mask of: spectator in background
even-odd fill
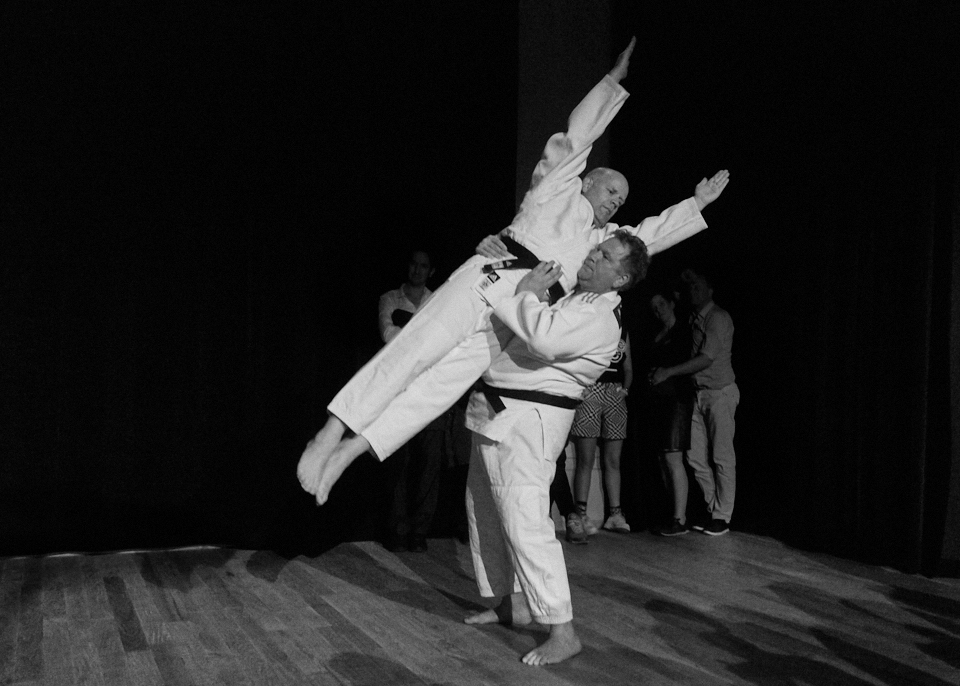
[[[633,377],[629,335],[621,329],[621,336],[617,350],[609,367],[595,384],[586,389],[576,411],[571,431],[577,457],[574,485],[577,511],[587,535],[594,535],[598,530],[587,514],[587,508],[594,462],[599,439],[602,441],[603,474],[607,515],[603,525],[604,529],[618,533],[630,533],[630,528],[622,513],[620,498],[621,483],[620,472],[620,460],[627,427],[627,411],[626,400]]]
[[[735,413],[740,397],[731,363],[734,328],[732,316],[713,302],[713,281],[705,273],[687,269],[680,275],[686,286],[691,306],[692,357],[682,364],[654,369],[652,379],[654,386],[676,376],[691,374],[696,391],[691,427],[691,445],[688,454],[688,461],[703,492],[710,518],[710,522],[696,523],[692,528],[713,536],[727,534],[734,507],[736,480],[736,463],[734,447]]]
[[[550,486],[550,499],[551,505],[556,504],[558,511],[565,523],[565,537],[568,542],[574,544],[588,544],[588,536],[585,530],[583,520],[575,505],[566,471],[566,447],[559,453],[556,463],[554,478]]]
[[[422,250],[415,250],[411,253],[407,268],[407,281],[398,288],[384,293],[379,299],[379,328],[382,341],[386,344],[395,337],[421,304],[432,293],[425,285],[434,272],[428,253]]]
[[[385,464],[390,502],[387,519],[386,548],[394,552],[404,551],[423,552],[427,550],[427,538],[437,506],[442,459],[449,442],[451,419],[448,412],[440,416],[416,435],[397,454],[397,458]],[[434,272],[428,252],[414,249],[407,266],[407,280],[398,288],[383,294],[379,302],[379,327],[382,340],[386,344],[397,334],[432,292],[425,285]]]
[[[688,481],[683,456],[690,448],[694,390],[689,375],[675,375],[656,385],[652,385],[653,372],[658,368],[669,368],[689,360],[692,343],[689,323],[679,321],[676,312],[679,296],[670,286],[655,291],[649,303],[654,316],[660,323],[660,327],[645,350],[643,358],[649,369],[648,377],[651,383],[645,388],[642,399],[643,422],[651,438],[650,445],[657,452],[664,483],[671,499],[672,511],[671,523],[658,530],[661,535],[674,536],[688,533],[689,528],[686,523],[686,513],[688,494]]]

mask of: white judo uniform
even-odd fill
[[[483,393],[473,393],[467,413],[467,425],[474,433],[467,492],[467,507],[472,555],[481,596],[502,597],[522,590],[535,620],[543,624],[558,624],[572,620],[572,605],[563,554],[550,514],[549,487],[554,475],[556,459],[564,447],[576,411],[525,400],[501,398],[505,409],[496,413]],[[616,292],[602,294],[573,292],[550,307],[528,292],[499,303],[493,311],[516,334],[482,377],[489,387],[538,391],[578,399],[586,387],[594,384],[613,358],[621,338],[619,319],[614,311],[621,300]]]
[[[516,284],[527,270],[500,271],[484,275],[483,267],[498,261],[476,255],[465,263],[422,306],[403,330],[356,374],[328,405],[328,411],[369,442],[378,459],[385,459],[462,396],[502,349],[504,331],[499,337],[490,322],[491,304],[514,294]],[[629,94],[607,75],[577,106],[568,120],[568,131],[550,137],[519,211],[508,229],[511,236],[543,260],[557,261],[563,269],[561,284],[567,291],[574,286],[577,272],[591,249],[621,227],[643,240],[652,256],[707,227],[692,197],[633,227],[608,224],[602,229],[593,228],[594,212],[589,202],[581,193],[581,175],[593,144],[619,110]]]

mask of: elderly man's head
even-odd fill
[[[608,223],[617,211],[625,202],[630,189],[625,177],[615,170],[599,167],[587,173],[583,180],[581,192],[590,203],[594,211],[596,225],[602,227]]]
[[[581,290],[599,293],[628,290],[644,278],[650,261],[644,242],[625,231],[619,229],[611,237],[594,248],[584,261],[578,273],[578,285]]]

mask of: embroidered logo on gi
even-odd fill
[[[487,274],[485,279],[479,285],[479,289],[483,290],[500,280],[501,277],[495,272],[490,272],[492,273]]]
[[[625,357],[626,349],[626,341],[621,338],[618,344],[617,349],[611,361],[611,365],[617,364]]]

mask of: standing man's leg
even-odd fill
[[[538,665],[559,662],[579,652],[582,646],[572,626],[572,606],[561,544],[556,538],[553,522],[549,512],[549,485],[555,470],[554,460],[562,445],[562,438],[553,441],[540,419],[538,409],[532,408],[515,422],[515,427],[501,443],[476,435],[474,458],[480,458],[500,523],[494,530],[504,538],[515,573],[533,619],[551,628],[548,640],[522,657],[525,664]],[[499,611],[480,613],[468,619],[468,624],[504,620],[508,608],[515,612],[516,604],[503,565],[504,559],[500,545],[483,539],[484,529],[493,529],[491,517],[481,517],[483,475],[473,475],[478,462],[473,459],[468,489],[474,512],[471,524],[471,546],[481,593],[502,597]]]
[[[694,473],[696,479],[702,490],[707,509],[708,515],[712,520],[714,510],[716,506],[716,488],[713,471],[709,463],[709,438],[705,422],[705,401],[703,397],[704,391],[697,391],[691,419],[691,436],[690,449],[687,453],[687,460]],[[695,522],[691,527],[701,531],[705,528],[701,523]]]
[[[575,505],[566,471],[566,447],[559,453],[556,463],[555,474],[550,487],[550,494],[551,504],[555,502],[559,513],[565,522],[565,537],[568,542],[575,544],[584,544],[588,543],[588,537],[584,529],[583,523]]]
[[[435,422],[415,436],[408,445],[410,452],[410,459],[407,476],[409,488],[408,495],[409,534],[408,547],[413,552],[425,552],[427,548],[427,538],[436,510],[439,492],[441,462],[446,436],[443,429],[434,428]]]
[[[736,490],[736,459],[734,447],[735,421],[735,414],[740,395],[736,383],[719,390],[704,392],[705,396],[704,418],[710,442],[714,474],[715,489],[714,504],[712,515],[714,522],[718,520],[729,525],[733,514]],[[727,530],[716,525],[710,529],[705,529],[705,533],[720,534]]]
[[[409,535],[408,500],[408,484],[407,473],[410,455],[408,445],[395,452],[394,459],[382,466],[384,477],[388,485],[387,492],[390,502],[387,518],[384,545],[390,552],[400,552],[407,549],[407,539]]]

